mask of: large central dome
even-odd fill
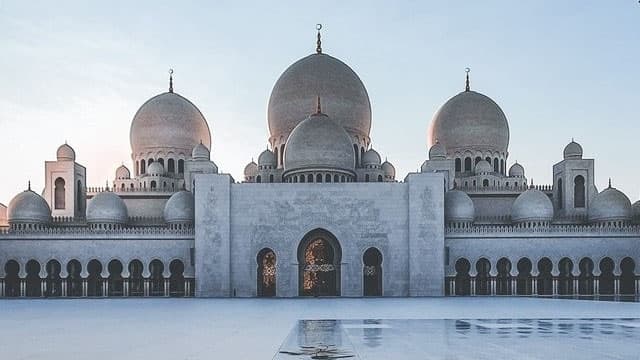
[[[268,107],[268,122],[270,133],[273,138],[283,137],[285,142],[287,136],[297,125],[308,117],[309,112],[315,108],[315,99],[320,96],[323,102],[323,112],[343,126],[350,135],[364,137],[368,140],[371,126],[371,107],[367,92],[362,82],[358,76],[351,68],[341,61],[324,53],[316,53],[301,59],[290,66],[278,79],[272,91]]]
[[[185,98],[170,91],[156,96],[150,99],[142,105],[135,115],[130,130],[130,141],[134,158],[148,152],[163,151],[170,151],[181,152],[185,154],[191,154],[192,149],[201,142],[208,148],[211,148],[211,137],[208,125],[204,117],[195,105]]]
[[[450,156],[457,151],[471,150],[480,151],[494,151],[506,154],[508,150],[509,138],[509,128],[507,118],[499,106],[490,98],[480,93],[468,90],[460,93],[449,100],[435,113],[429,129],[428,138],[429,147],[438,141],[444,146]]]

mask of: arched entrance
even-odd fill
[[[276,295],[276,256],[272,249],[264,248],[258,253],[257,260],[258,267],[257,276],[257,295],[260,297],[272,297]]]
[[[364,285],[363,294],[365,296],[382,296],[382,268],[381,266],[383,258],[379,250],[375,247],[371,247],[366,250],[363,256],[363,281]]]
[[[308,233],[300,243],[298,250],[299,272],[299,296],[340,296],[340,291],[341,287],[340,280],[341,249],[338,241],[332,234],[325,230],[321,229],[317,229]]]

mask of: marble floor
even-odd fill
[[[491,359],[538,359],[544,354],[546,359],[573,358],[575,354],[586,354],[584,359],[605,353],[604,358],[625,359],[631,353],[638,360],[638,318],[640,314],[640,303],[522,298],[506,298],[459,297],[455,298],[432,298],[228,299],[26,299],[0,300],[0,359],[81,359],[104,360],[122,359],[187,360],[238,359],[273,359],[291,344],[297,352],[300,320],[330,320],[320,327],[313,325],[302,343],[317,344],[321,336],[339,336],[340,341],[324,341],[348,345],[354,359],[477,359],[499,353]]]

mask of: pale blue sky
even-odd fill
[[[175,89],[199,106],[213,131],[212,157],[221,169],[241,181],[243,166],[267,146],[266,108],[271,88],[286,67],[315,50],[315,23],[323,22],[323,51],[344,60],[357,72],[367,87],[373,107],[372,144],[397,167],[400,180],[427,158],[426,132],[433,113],[449,98],[464,89],[464,67],[472,67],[472,88],[493,98],[506,113],[511,127],[510,163],[518,160],[537,184],[551,183],[552,164],[562,159],[562,149],[573,137],[584,146],[585,156],[596,158],[596,183],[601,190],[609,178],[635,202],[640,194],[638,151],[640,87],[640,5],[636,0],[514,1],[287,1],[258,2],[133,1],[0,1],[0,127],[3,176],[0,201],[5,204],[30,181],[38,192],[44,186],[44,160],[54,160],[56,147],[66,140],[76,149],[79,162],[87,167],[89,184],[100,186],[114,177],[115,168],[123,162],[130,166],[129,126],[134,113],[145,100],[167,89],[167,68],[175,68]]]

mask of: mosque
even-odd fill
[[[134,115],[130,129],[131,165],[116,168],[112,182],[101,188],[87,185],[87,167],[76,162],[76,152],[68,143],[58,147],[55,160],[45,162],[45,189],[38,194],[29,186],[0,208],[0,297],[194,297],[401,296],[535,296],[639,299],[640,295],[640,202],[632,203],[625,194],[611,186],[599,191],[594,184],[594,159],[584,157],[582,146],[572,140],[556,158],[549,186],[529,183],[523,164],[510,162],[508,117],[490,97],[471,89],[467,70],[466,86],[437,110],[428,128],[428,156],[418,172],[398,178],[393,164],[375,150],[370,137],[372,113],[367,90],[358,75],[345,62],[323,52],[319,29],[316,51],[290,65],[275,83],[268,104],[269,147],[246,166],[241,180],[220,172],[210,156],[212,140],[210,126],[195,104],[174,91],[172,75],[168,90],[147,100]]]

